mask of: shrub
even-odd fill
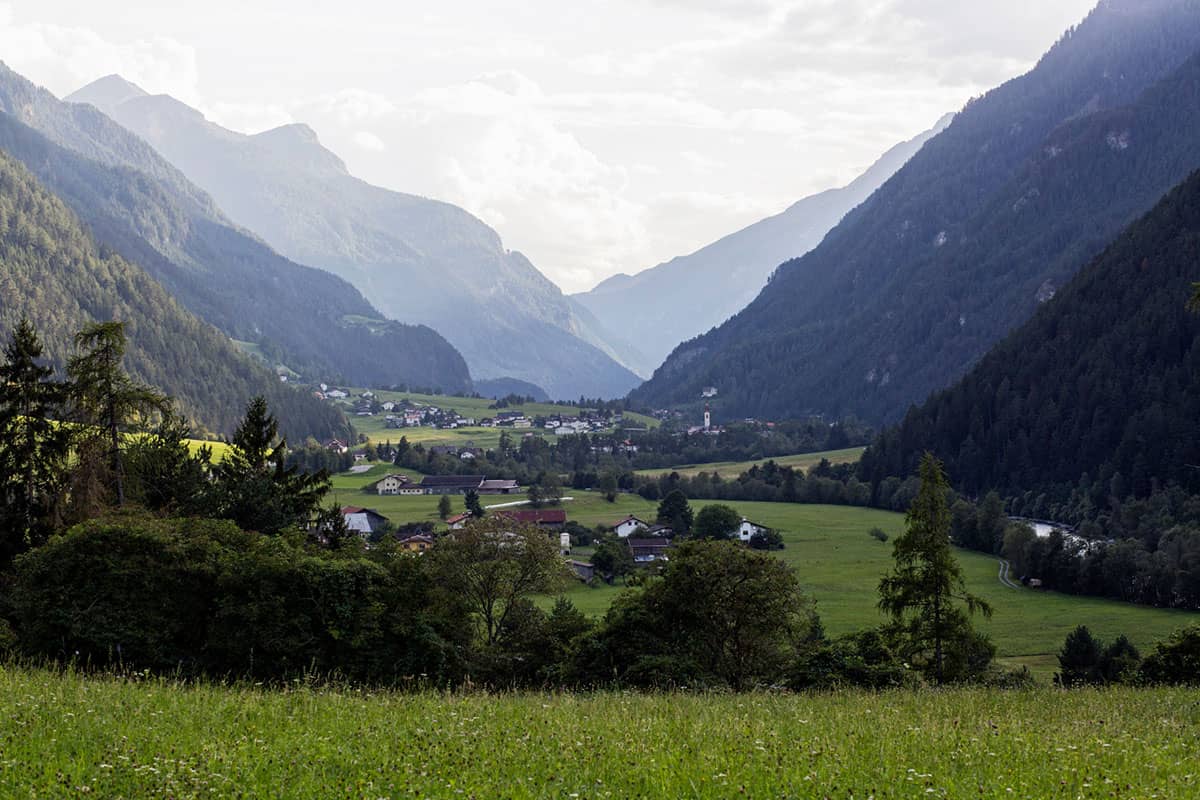
[[[1142,666],[1142,674],[1146,681],[1156,684],[1200,685],[1200,625],[1193,625],[1173,633],[1166,641],[1157,643],[1154,651],[1145,660]]]
[[[888,534],[880,528],[876,527],[869,530],[869,535],[873,538],[881,542],[887,542],[889,538]]]

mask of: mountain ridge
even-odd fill
[[[1108,0],[1062,37],[1031,71],[970,102],[953,123],[829,233],[818,249],[779,268],[769,285],[749,307],[717,329],[681,345],[631,399],[648,406],[694,401],[705,385],[719,388],[721,410],[734,416],[855,415],[873,422],[896,420],[909,405],[952,383],[1010,330],[1028,318],[1040,302],[1196,166],[1194,141],[1170,121],[1175,109],[1144,106],[1158,144],[1171,149],[1147,174],[1129,166],[1149,153],[1149,147],[1122,145],[1121,131],[1098,131],[1099,140],[1082,143],[1106,170],[1070,174],[1055,152],[1055,134],[1120,108],[1134,109],[1150,89],[1183,68],[1200,47],[1200,1],[1160,0],[1139,4]],[[1178,100],[1195,104],[1182,90]]]
[[[110,82],[88,85],[66,98],[78,104],[101,103],[100,110],[145,139],[194,182],[212,195],[224,212],[288,258],[331,271],[347,280],[391,317],[424,324],[442,332],[464,354],[475,378],[511,377],[535,383],[557,398],[622,396],[640,379],[614,359],[614,350],[580,319],[570,300],[519,252],[506,250],[498,233],[468,212],[452,204],[376,187],[350,174],[338,156],[322,146],[311,129],[285,126],[251,136],[228,131],[198,115],[179,112],[180,102],[164,95],[139,95],[114,101]]]

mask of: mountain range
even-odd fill
[[[640,374],[648,377],[677,345],[720,324],[747,306],[757,296],[776,267],[813,249],[846,214],[869,197],[932,138],[948,126],[954,115],[946,115],[930,130],[893,147],[859,177],[844,187],[827,190],[800,200],[781,213],[755,223],[698,250],[633,275],[619,274],[607,279],[588,292],[571,296],[597,319],[628,365]]]
[[[151,95],[117,76],[107,76],[68,96],[69,102],[93,105],[145,140],[213,199],[230,218],[294,261],[330,271],[350,282],[391,318],[430,326],[444,335],[463,354],[474,378],[514,378],[534,384],[555,398],[622,396],[639,383],[638,377],[614,358],[615,351],[605,343],[594,320],[590,319],[520,253],[505,249],[498,234],[478,219],[451,204],[376,187],[351,175],[340,158],[322,146],[311,128],[297,123],[253,135],[238,134],[206,120],[201,113],[166,95]]]
[[[1066,35],[1030,71],[975,100],[862,205],[849,214],[814,251],[781,267],[766,288],[747,308],[719,328],[681,345],[631,399],[640,406],[696,402],[705,386],[717,387],[716,409],[727,416],[857,415],[869,421],[896,420],[910,405],[951,384],[1012,329],[1024,321],[1125,228],[1200,164],[1200,141],[1195,136],[1197,64],[1189,60],[1200,48],[1200,3],[1195,0],[1106,0]]]
[[[68,203],[101,242],[146,270],[186,307],[212,324],[279,373],[315,380],[381,387],[402,384],[461,392],[471,389],[470,373],[460,353],[431,329],[386,320],[347,282],[323,271],[292,263],[228,220],[207,194],[194,185],[143,141],[90,106],[67,104],[0,64],[0,147],[22,162],[51,190]]]
[[[50,360],[61,370],[74,351],[73,336],[91,321],[119,320],[125,323],[128,345],[124,365],[131,375],[170,394],[193,423],[214,432],[232,433],[251,396],[264,395],[280,419],[282,430],[292,438],[346,436],[349,430],[342,413],[306,394],[281,383],[276,376],[238,352],[228,338],[184,309],[142,269],[96,243],[72,211],[61,200],[49,193],[21,163],[0,151],[0,329],[5,340],[20,318],[28,318],[38,331]]]

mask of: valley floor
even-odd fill
[[[0,795],[7,798],[84,796],[136,798],[544,798],[728,798],[733,796],[819,798],[1183,798],[1200,796],[1195,754],[1200,738],[1200,691],[1190,690],[1029,691],[963,690],[815,695],[470,694],[376,693],[299,687],[286,691],[88,677],[0,667]]]

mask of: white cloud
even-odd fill
[[[386,145],[380,137],[373,133],[364,130],[360,130],[353,133],[352,140],[356,145],[365,150],[376,152],[383,152],[387,150]]]

